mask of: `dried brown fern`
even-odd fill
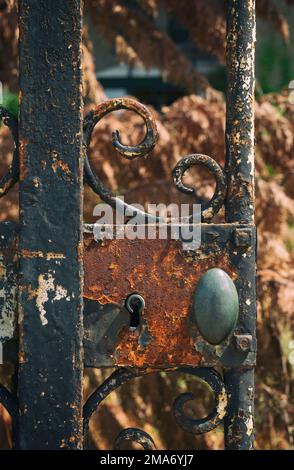
[[[180,2],[177,0],[164,0],[167,10],[180,24],[186,28],[192,41],[194,41],[200,49],[213,54],[223,63],[225,62],[226,32],[226,20],[224,11],[218,0],[212,0],[208,2],[205,0],[191,0],[188,2]]]
[[[11,91],[18,91],[18,15],[16,2],[11,1],[6,3],[6,7],[0,10],[0,82],[8,86]]]
[[[196,71],[189,60],[169,37],[169,36],[157,28],[154,23],[139,11],[127,7],[121,2],[117,0],[111,4],[105,0],[95,0],[86,2],[89,10],[91,19],[106,39],[115,47],[116,42],[116,38],[118,34],[123,37],[125,41],[141,60],[147,70],[156,66],[161,72],[163,77],[173,83],[190,92],[196,92],[197,90],[203,92],[208,96],[219,97],[218,93],[213,90],[205,77]],[[133,52],[129,56],[125,47],[124,49],[123,60],[132,63],[134,59]]]

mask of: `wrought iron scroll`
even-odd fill
[[[150,214],[142,213],[131,206],[123,202],[112,194],[95,173],[92,167],[88,153],[91,138],[95,125],[99,123],[103,117],[112,112],[119,110],[127,110],[135,112],[144,120],[146,127],[146,133],[143,141],[135,146],[126,146],[121,143],[119,137],[119,133],[117,130],[112,133],[112,143],[116,150],[125,158],[131,160],[138,157],[145,157],[154,147],[157,140],[157,131],[155,122],[153,117],[149,110],[143,105],[131,99],[125,98],[115,98],[117,99],[107,100],[99,105],[85,117],[83,126],[84,138],[84,164],[85,180],[95,193],[99,195],[102,200],[114,208],[118,209],[124,213],[127,211],[135,212],[141,214],[142,216],[154,219]]]
[[[208,416],[202,419],[194,419],[187,417],[184,411],[184,405],[189,401],[194,399],[196,397],[191,393],[183,393],[176,399],[173,405],[174,416],[179,426],[186,431],[195,434],[202,434],[211,431],[221,423],[225,415],[228,402],[225,386],[219,374],[215,370],[208,368],[186,368],[182,367],[181,372],[194,375],[206,383],[213,390],[215,401],[215,408]]]
[[[183,407],[189,401],[195,398],[192,393],[185,393],[180,395],[175,401],[173,405],[173,411],[175,419],[179,426],[184,430],[193,434],[202,434],[212,430],[218,426],[223,420],[226,414],[228,399],[225,386],[221,377],[214,369],[208,368],[178,367],[171,370],[166,370],[166,372],[180,372],[192,375],[202,381],[211,388],[214,394],[215,404],[214,409],[207,417],[200,419],[193,419],[185,415]],[[92,394],[85,403],[83,412],[84,426],[84,444],[87,448],[89,432],[89,422],[92,415],[107,396],[124,384],[135,378],[141,377],[148,373],[158,371],[134,369],[120,368],[113,372]],[[144,431],[134,428],[128,428],[120,432],[115,441],[114,448],[121,449],[126,440],[138,443],[145,449],[154,449],[155,447],[152,437]]]
[[[209,156],[201,154],[192,154],[182,158],[179,162],[178,162],[173,171],[173,176],[174,182],[178,190],[184,193],[196,195],[195,190],[184,185],[182,180],[185,172],[194,165],[201,165],[207,168],[213,175],[216,181],[216,187],[215,192],[211,200],[203,204],[201,209],[202,221],[207,221],[217,214],[224,202],[226,191],[226,181],[225,174],[221,166]]]
[[[153,115],[145,106],[138,102],[128,98],[115,98],[117,99],[107,100],[99,105],[84,118],[84,160],[85,180],[90,187],[100,196],[102,200],[114,208],[119,210],[125,214],[125,211],[141,215],[151,221],[160,221],[162,219],[140,211],[136,208],[122,201],[113,195],[94,172],[89,156],[89,147],[93,131],[96,124],[100,122],[102,118],[111,112],[124,109],[125,110],[133,111],[143,118],[146,126],[146,133],[142,142],[134,146],[129,146],[123,145],[120,141],[118,131],[114,131],[112,135],[112,142],[115,149],[125,158],[131,160],[135,158],[147,156],[155,146],[158,138],[157,128]],[[217,162],[207,155],[194,154],[182,158],[177,164],[172,173],[174,182],[178,190],[184,193],[196,195],[195,190],[187,187],[181,181],[186,170],[195,165],[203,165],[212,173],[216,181],[216,189],[214,195],[211,200],[203,204],[201,212],[202,217],[202,221],[209,221],[214,217],[223,205],[226,193],[226,180],[224,170]]]
[[[6,109],[0,105],[0,118],[3,122],[10,130],[14,140],[15,147],[13,155],[13,159],[10,167],[7,172],[0,181],[0,198],[4,196],[13,186],[19,179],[19,157],[18,134],[18,122],[16,118]]]

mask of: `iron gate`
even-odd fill
[[[184,404],[194,396],[190,393],[179,396],[173,404],[175,421],[186,431],[196,434],[207,432],[224,422],[226,449],[248,449],[253,447],[254,370],[256,354],[256,333],[254,190],[254,68],[255,12],[254,0],[227,0],[227,63],[228,77],[226,133],[226,165],[223,169],[209,156],[195,154],[182,158],[173,171],[174,182],[179,191],[193,194],[193,190],[185,186],[182,180],[185,171],[193,165],[204,165],[215,176],[216,188],[213,198],[202,207],[201,247],[183,252],[180,241],[114,239],[96,243],[92,226],[82,224],[83,173],[86,182],[108,205],[126,208],[103,184],[93,170],[87,154],[94,126],[107,114],[118,109],[132,110],[142,117],[146,125],[146,135],[142,143],[132,148],[122,144],[116,131],[113,135],[113,146],[125,157],[130,159],[146,155],[156,143],[156,128],[152,115],[143,105],[128,99],[114,99],[101,104],[83,120],[81,86],[81,44],[82,10],[80,0],[19,0],[19,22],[20,112],[18,121],[1,107],[0,116],[13,135],[15,148],[12,166],[0,184],[0,195],[4,196],[16,182],[20,183],[20,223],[0,223],[1,285],[0,337],[4,347],[4,360],[14,361],[16,371],[11,389],[0,387],[0,400],[12,417],[15,449],[79,449],[87,446],[89,419],[104,398],[124,383],[148,373],[183,371],[205,382],[214,393],[215,408],[205,419],[192,419],[185,414]],[[208,313],[200,314],[212,290],[221,292],[226,284],[228,307],[237,318],[230,327],[223,322],[205,324]],[[82,404],[82,376],[84,367],[115,367],[115,372]],[[126,440],[139,442],[146,450],[155,447],[151,436],[137,429],[126,429],[116,438],[115,447],[119,449]],[[227,222],[215,225],[211,221],[224,204]]]

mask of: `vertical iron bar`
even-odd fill
[[[232,369],[228,371],[224,374],[224,378],[229,396],[228,410],[225,419],[225,448],[228,450],[248,450],[253,449],[254,439],[254,369],[252,368],[240,371]]]
[[[20,344],[19,361],[20,449],[76,449],[82,447],[82,270],[82,161],[81,156],[82,138],[81,57],[81,33],[82,23],[81,0],[19,0],[20,30],[20,210],[21,226],[20,241],[19,320]]]
[[[226,203],[226,221],[232,223],[253,223],[254,219],[254,98],[255,76],[254,68],[255,60],[255,0],[229,0],[226,2],[227,8],[227,73],[228,77],[227,92],[226,135],[226,170],[228,182],[228,191]]]
[[[255,75],[254,69],[255,57],[255,0],[229,0],[226,2],[227,8],[227,62],[228,78],[227,101],[226,130],[226,171],[228,183],[228,191],[226,203],[226,221],[230,223],[253,224],[254,220],[254,97]],[[225,421],[225,449],[253,449],[254,431],[254,368],[227,370],[224,375],[225,382],[230,396],[228,411]],[[242,327],[255,338],[255,303],[252,303],[249,310],[246,305],[241,305]],[[255,265],[250,267],[255,271]],[[254,251],[255,240],[252,247]]]

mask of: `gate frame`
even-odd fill
[[[11,117],[4,115],[5,122],[12,130],[17,148],[11,174],[7,175],[0,197],[18,180],[18,153],[19,160],[20,197],[18,307],[19,352],[18,357],[18,382],[11,393],[1,386],[0,399],[13,418],[14,432],[14,446],[23,449],[81,449],[83,445],[82,383],[83,363],[83,250],[82,195],[84,153],[82,131],[82,84],[81,61],[82,22],[81,0],[49,1],[19,0],[20,50],[20,92],[19,145],[16,126]],[[227,0],[227,62],[228,78],[226,124],[226,172],[228,189],[225,204],[227,226],[232,228],[241,226],[245,229],[236,242],[255,250],[255,235],[249,241],[245,235],[255,230],[254,223],[254,90],[255,0]],[[250,363],[224,369],[224,381],[229,399],[228,409],[224,421],[226,449],[253,449],[254,413],[254,357]],[[87,399],[84,409],[84,426],[104,396],[125,381],[143,375],[138,371],[119,369]],[[238,345],[240,351],[256,340],[256,310],[255,285],[247,285],[252,301],[249,308],[243,305],[242,330]],[[216,397],[218,404],[223,392],[219,375],[208,369],[183,367],[183,371],[202,378],[220,395]],[[130,438],[152,448],[152,438],[135,430],[125,430],[119,437],[117,445]],[[180,396],[175,408],[175,416],[185,429],[190,427],[182,413],[183,401]],[[255,262],[250,259],[250,276],[254,278]],[[202,430],[210,427],[197,422]]]

